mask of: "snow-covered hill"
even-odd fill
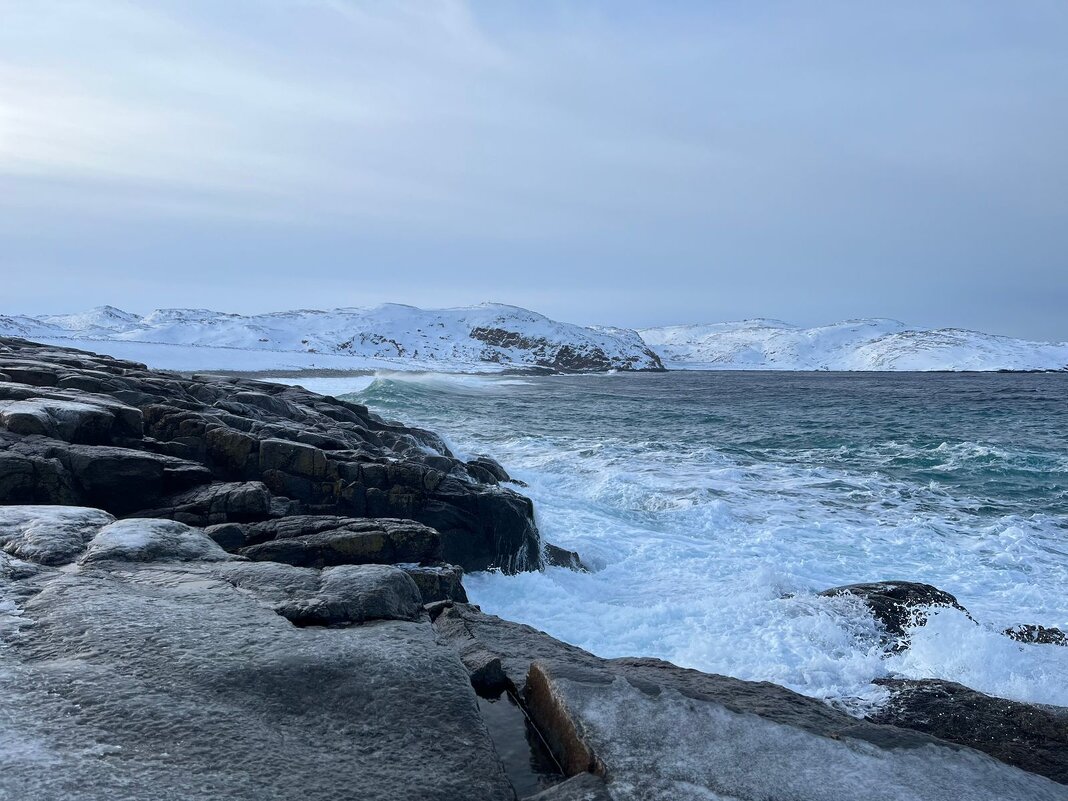
[[[813,328],[801,328],[777,320],[757,319],[728,323],[672,326],[639,330],[641,337],[661,358],[668,369],[903,371],[959,370],[1056,370],[1068,368],[1068,343],[1054,344],[1028,341],[960,329],[913,329],[898,321],[885,319],[852,320]]]
[[[388,304],[372,308],[345,308],[328,311],[302,310],[248,316],[197,309],[159,309],[143,317],[108,306],[77,314],[44,316],[0,316],[0,333],[51,343],[74,345],[144,362],[154,367],[184,370],[371,369],[423,369],[439,371],[490,371],[511,368],[546,368],[566,372],[661,369],[660,361],[633,330],[598,329],[557,322],[529,310],[498,304],[429,311],[405,305]]]
[[[593,328],[557,322],[530,310],[499,304],[436,310],[389,304],[366,309],[300,310],[248,316],[197,309],[160,309],[142,317],[107,305],[77,314],[37,316],[0,316],[0,333],[50,343],[71,345],[144,362],[154,367],[184,370],[422,370],[456,372],[491,372],[505,369],[544,368],[566,371],[686,369],[900,371],[953,370],[1056,370],[1068,368],[1068,344],[1039,343],[959,329],[916,329],[889,319],[854,320],[806,329],[777,320],[761,319],[706,325],[682,325],[647,329]]]

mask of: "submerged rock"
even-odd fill
[[[895,648],[907,647],[907,629],[915,625],[923,625],[926,621],[925,610],[932,607],[950,607],[968,613],[954,596],[929,584],[900,581],[883,581],[840,586],[823,591],[819,595],[830,596],[847,594],[861,598],[875,617],[895,639]]]
[[[1064,646],[1068,646],[1068,636],[1060,628],[1031,624],[1023,624],[1006,629],[1003,633],[1007,636],[1020,642],[1032,644],[1048,644]]]

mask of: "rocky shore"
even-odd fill
[[[468,605],[461,578],[466,570],[538,570],[547,562],[580,568],[579,556],[541,542],[530,503],[500,465],[488,458],[460,461],[434,433],[385,421],[358,404],[243,378],[151,371],[140,364],[8,338],[0,346],[0,800],[222,799],[631,800],[1068,799],[1068,712],[1006,701],[944,681],[887,681],[891,700],[865,721],[778,686],[706,674],[650,659],[604,659]],[[928,585],[888,582],[828,589],[862,597],[887,632],[887,652],[908,647],[903,619],[958,600]],[[1064,644],[1063,632],[1024,625],[1005,633],[1018,639]]]

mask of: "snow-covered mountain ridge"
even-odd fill
[[[705,325],[685,325],[643,329],[639,333],[648,346],[658,353],[667,369],[886,371],[931,371],[1068,370],[1068,343],[1041,343],[955,328],[913,329],[896,320],[882,319],[851,320],[819,327],[802,328],[777,320],[758,319]]]
[[[95,346],[118,356],[138,359],[152,366],[184,370],[227,369],[414,369],[464,371],[540,368],[563,372],[661,370],[663,365],[633,330],[583,327],[555,321],[525,309],[499,304],[429,311],[406,305],[388,304],[370,308],[343,308],[326,311],[298,310],[247,316],[200,309],[160,309],[142,317],[107,305],[79,314],[35,316],[0,316],[0,333],[59,345],[74,340],[109,343]]]
[[[103,351],[158,367],[183,370],[414,370],[477,372],[538,368],[564,372],[652,370],[660,369],[902,371],[957,370],[1060,370],[1068,368],[1068,343],[1040,343],[953,328],[919,329],[888,319],[853,320],[806,329],[779,320],[759,319],[704,325],[680,325],[639,330],[581,326],[558,322],[530,310],[499,304],[436,310],[389,304],[375,307],[288,311],[245,316],[200,309],[160,309],[143,316],[107,306],[76,314],[31,316],[0,316],[0,334]]]

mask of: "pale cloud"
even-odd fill
[[[1063,338],[1068,167],[1068,10],[1058,3],[935,2],[862,7],[852,3],[664,3],[361,2],[357,0],[251,0],[160,2],[0,0],[0,268],[9,274],[5,310],[58,310],[99,301],[140,307],[191,303],[245,310],[330,304],[347,287],[346,303],[393,300],[423,303],[505,300],[583,321],[633,325],[763,315],[816,323],[853,315],[893,315],[925,324],[960,324],[1032,336]],[[147,265],[184,278],[180,286],[133,276]],[[286,287],[287,268],[309,279]]]

